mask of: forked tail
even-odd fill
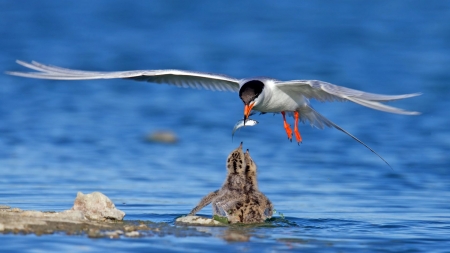
[[[366,144],[347,131],[342,128],[329,120],[323,116],[313,109],[313,108],[310,107],[308,108],[312,110],[309,112],[313,113],[317,120],[330,127],[333,127],[341,131],[349,136],[364,146],[376,155],[382,160],[392,169],[393,169],[391,165],[380,155],[371,148]]]

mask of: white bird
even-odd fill
[[[405,110],[380,103],[418,96],[420,93],[397,95],[386,95],[370,93],[348,88],[317,80],[301,80],[281,81],[270,78],[262,77],[238,79],[220,74],[169,69],[163,70],[143,70],[108,72],[82,71],[41,64],[34,61],[28,63],[17,60],[18,64],[39,72],[6,72],[7,74],[24,77],[59,80],[82,80],[122,78],[155,83],[164,83],[183,87],[202,88],[212,90],[239,92],[239,96],[244,104],[244,121],[248,118],[253,110],[263,113],[282,113],[284,126],[288,139],[292,141],[292,131],[285,117],[286,113],[293,114],[294,118],[294,132],[297,143],[301,142],[302,138],[298,129],[298,122],[301,121],[321,129],[325,127],[333,127],[347,134],[387,162],[373,150],[361,141],[314,110],[310,105],[309,99],[315,99],[322,102],[329,101],[350,101],[374,109],[397,114],[412,115],[421,114],[418,112]]]

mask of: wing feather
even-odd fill
[[[362,100],[366,100],[380,102],[384,102],[408,98],[417,96],[422,94],[421,93],[417,93],[398,95],[387,95],[364,92],[362,91],[348,88],[317,80],[294,80],[290,81],[279,81],[276,83],[279,88],[283,90],[287,90],[291,91],[300,92],[309,98],[313,98],[322,101],[341,101],[348,100],[349,97],[354,97]]]
[[[363,92],[363,91],[352,89],[317,80],[294,80],[292,81],[277,81],[276,86],[283,91],[287,93],[299,93],[310,99],[312,98],[322,102],[329,101],[351,101],[358,104],[374,109],[386,112],[409,115],[415,115],[420,114],[419,112],[409,111],[394,107],[382,104],[379,102],[385,102],[403,99],[421,95],[421,93],[417,93],[398,95],[387,95]]]
[[[174,85],[180,87],[188,87],[202,89],[225,91],[232,91],[237,92],[239,89],[239,80],[225,75],[201,72],[187,71],[170,69],[164,70],[141,70],[127,71],[105,72],[87,71],[68,69],[50,65],[46,65],[33,61],[29,63],[17,60],[17,63],[27,68],[34,70],[39,72],[5,72],[8,74],[22,77],[59,80],[82,80],[105,79],[114,79],[119,78],[126,79],[130,79],[138,81],[145,81],[159,84],[164,83]]]

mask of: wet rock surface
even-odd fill
[[[184,216],[176,219],[176,223],[179,224],[192,225],[211,226],[225,226],[227,225],[216,220],[208,218],[197,216]]]
[[[100,193],[90,194],[86,194],[79,193],[72,209],[61,212],[25,210],[14,208],[4,205],[0,205],[0,234],[34,234],[39,235],[59,233],[64,233],[68,235],[83,235],[93,238],[113,238],[130,237],[163,236],[170,235],[178,237],[193,236],[211,236],[211,234],[197,230],[197,229],[184,226],[174,226],[170,224],[161,222],[157,223],[149,221],[121,221],[125,213],[115,208],[114,204],[104,195]],[[114,214],[116,218],[111,218]]]
[[[16,208],[2,208],[0,211],[0,233],[7,234],[32,234],[41,235],[59,233],[64,233],[68,235],[84,235],[93,238],[111,238],[132,237],[159,236],[172,235],[181,237],[194,235],[197,236],[210,236],[206,233],[197,231],[196,229],[184,227],[175,227],[165,223],[157,223],[146,221],[120,221],[108,220],[96,221],[87,219],[77,211],[52,212],[32,211],[26,211]]]
[[[74,205],[70,211],[78,211],[88,219],[93,220],[103,220],[107,219],[114,220],[122,220],[125,215],[123,211],[117,209],[112,201],[108,197],[103,194],[99,192],[94,192],[90,194],[83,194],[82,192],[78,192],[75,200]]]

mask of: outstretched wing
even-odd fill
[[[290,81],[277,81],[276,86],[283,91],[287,93],[300,93],[308,98],[313,98],[320,101],[351,101],[370,108],[387,112],[408,115],[416,115],[421,113],[413,111],[409,111],[379,103],[381,102],[385,102],[408,98],[421,95],[421,93],[406,94],[400,95],[386,95],[370,93],[335,85],[326,82],[315,80],[294,80]]]
[[[30,69],[38,71],[39,72],[6,72],[7,74],[24,77],[45,79],[62,80],[81,80],[104,79],[114,79],[118,78],[127,79],[131,79],[139,81],[145,81],[155,83],[165,83],[182,87],[201,88],[210,90],[227,91],[232,91],[237,92],[239,89],[239,80],[225,75],[200,72],[177,70],[170,69],[166,70],[142,70],[128,71],[106,72],[83,71],[63,68],[55,66],[46,65],[33,61],[30,63],[23,62],[18,60],[17,63]]]

